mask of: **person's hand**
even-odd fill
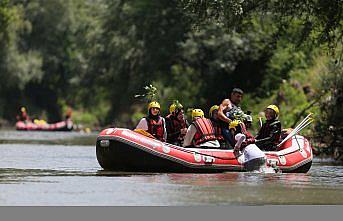
[[[242,153],[238,150],[240,149],[234,149],[234,152],[233,152],[236,158],[238,158]]]
[[[246,145],[247,145],[255,143],[255,139],[256,138],[252,137],[250,138],[245,141]],[[243,141],[243,143],[244,143],[244,142]]]

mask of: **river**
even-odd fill
[[[0,134],[0,206],[113,206],[134,206],[205,205],[334,205],[343,205],[343,166],[334,165],[330,160],[315,159],[311,169],[307,174],[264,174],[231,172],[218,174],[197,174],[133,173],[108,172],[102,170],[97,161],[95,151],[96,134],[85,134],[77,132],[26,132],[2,130]]]

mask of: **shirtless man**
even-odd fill
[[[222,133],[225,139],[229,144],[233,149],[233,147],[235,142],[231,133],[229,129],[229,125],[234,118],[234,115],[237,113],[243,112],[242,111],[239,106],[238,106],[241,101],[243,97],[243,92],[242,90],[238,88],[234,88],[231,93],[230,95],[230,99],[228,98],[223,100],[219,107],[218,112],[218,116],[221,121],[222,121],[221,125],[222,129]]]

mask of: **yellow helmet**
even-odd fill
[[[180,103],[177,108],[177,105],[173,103],[173,104],[170,105],[169,110],[169,111],[171,115],[174,111],[175,112],[176,109],[183,109],[183,107]]]
[[[149,103],[148,106],[148,110],[150,110],[152,108],[156,108],[161,109],[160,106],[161,105],[157,102],[155,101],[153,101]]]
[[[200,109],[193,109],[192,112],[192,119],[194,119],[196,117],[204,117],[204,112]]]
[[[242,122],[239,120],[235,120],[231,121],[229,125],[229,129],[236,129],[236,127]]]
[[[25,107],[21,107],[21,112],[26,112],[26,108]]]
[[[209,112],[209,116],[212,117],[213,116],[213,112],[214,110],[218,110],[219,108],[219,106],[218,105],[214,105],[210,108]]]
[[[276,114],[276,118],[279,114],[279,108],[275,105],[269,105],[269,107],[268,105],[266,109],[272,109]]]

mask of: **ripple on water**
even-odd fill
[[[24,140],[32,135],[23,133],[22,143],[10,143],[0,144],[0,190],[1,194],[0,205],[253,205],[276,204],[343,204],[343,167],[315,161],[308,174],[265,174],[232,172],[216,174],[135,173],[103,171],[96,160],[94,144],[85,145],[77,144],[70,144],[65,140],[84,139],[72,133],[35,133],[32,134],[38,143],[26,143]],[[5,139],[11,139],[22,134],[18,132],[11,133],[11,137]],[[0,140],[4,138],[4,133],[0,133]],[[58,144],[54,143],[55,138],[59,139]]]

